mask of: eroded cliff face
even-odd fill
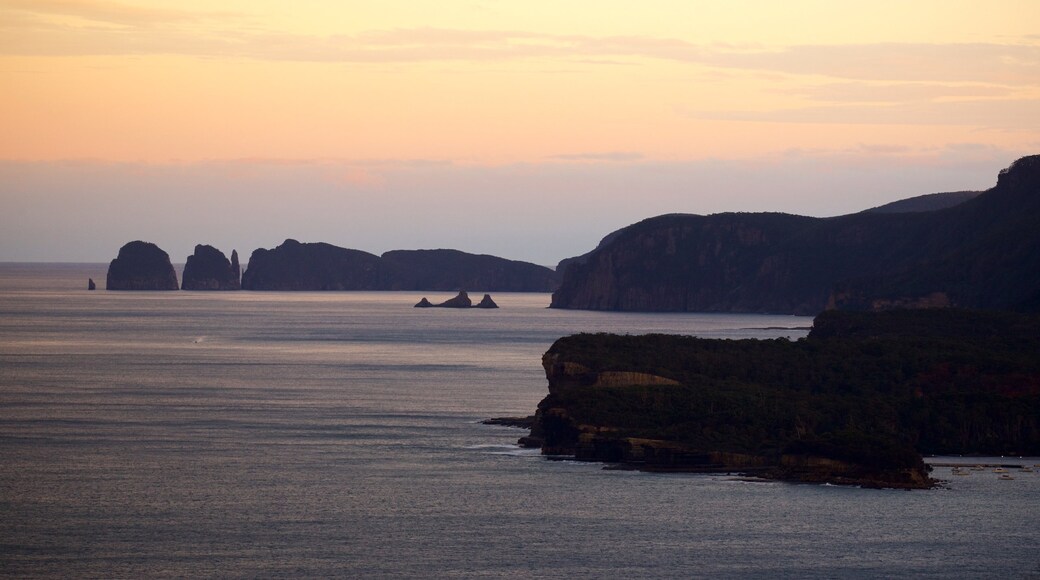
[[[550,393],[538,404],[530,434],[519,441],[546,454],[613,463],[637,469],[706,472],[739,472],[775,479],[898,488],[921,488],[933,485],[920,454],[1031,454],[1040,451],[1040,363],[1034,355],[1040,344],[1040,320],[1030,315],[939,309],[867,313],[831,311],[821,314],[808,338],[798,341],[714,340],[675,336],[576,335],[558,340],[542,358]]]
[[[178,290],[177,276],[168,254],[153,243],[138,241],[132,241],[120,248],[117,258],[110,263],[106,278],[106,290]]]
[[[956,306],[970,308],[1037,310],[1040,305],[1040,191],[1040,155],[1020,159],[999,175],[997,187],[945,209],[904,213],[868,212],[824,219],[776,214],[665,215],[640,222],[607,236],[596,251],[569,262],[552,300],[552,308],[637,311],[701,311],[815,314],[829,307],[852,310]]]

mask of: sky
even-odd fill
[[[0,261],[108,261],[130,239],[153,241],[182,263],[197,242],[242,254],[286,240],[321,241],[378,254],[391,249],[452,248],[545,264],[586,252],[608,232],[656,214],[776,211],[817,216],[842,215],[922,193],[991,188],[999,170],[1023,155],[1040,153],[1040,4],[1034,0],[943,1],[770,1],[454,0],[216,1],[0,0]]]

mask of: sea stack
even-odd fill
[[[475,306],[476,308],[491,309],[496,309],[500,307],[496,304],[493,300],[489,294],[484,294],[482,300]]]
[[[418,308],[429,308],[434,306],[425,296],[413,307]]]
[[[132,241],[120,248],[117,258],[110,263],[106,279],[106,290],[175,290],[179,288],[176,274],[168,254],[153,243],[141,241]]]
[[[92,278],[88,278],[88,291],[92,291],[96,289],[96,285]]]
[[[208,245],[195,245],[194,254],[188,257],[184,268],[181,289],[186,290],[241,290],[237,256],[237,252],[233,251],[231,262],[220,250]]]
[[[467,292],[463,290],[457,296],[437,305],[441,307],[452,308],[468,308],[472,306],[472,301],[468,296]]]

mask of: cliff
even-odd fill
[[[575,335],[557,340],[543,358],[550,393],[538,406],[532,433],[520,442],[554,455],[571,455],[582,460],[616,462],[647,470],[738,471],[778,479],[913,488],[932,486],[920,454],[1040,454],[1040,361],[1033,355],[1040,346],[1040,317],[1008,314],[995,315],[954,310],[906,311],[876,314],[836,312],[820,314],[809,337],[802,340],[712,340],[674,336]]]
[[[237,290],[241,289],[237,251],[233,251],[231,261],[219,250],[209,245],[196,245],[193,254],[187,258],[183,272],[181,289],[186,290]]]
[[[242,280],[242,288],[249,290],[402,290],[449,291],[464,287],[479,288],[490,291],[535,292],[549,292],[558,285],[558,278],[551,269],[533,264],[486,255],[475,255],[453,250],[394,250],[378,256],[357,250],[342,248],[323,243],[303,243],[287,239],[283,244],[272,250],[260,249],[254,251]]]
[[[551,307],[602,310],[757,312],[816,314],[827,307],[856,310],[930,306],[1034,310],[1040,307],[1040,229],[1034,226],[1040,222],[1040,177],[1034,169],[1040,156],[1022,158],[1001,174],[997,186],[959,204],[941,210],[901,212],[871,211],[832,218],[815,218],[770,213],[731,213],[706,216],[674,214],[644,220],[608,236],[599,249],[568,264],[559,288],[553,295]]]
[[[138,241],[132,241],[121,247],[116,258],[110,264],[106,278],[106,290],[178,290],[177,276],[168,254],[153,243]]]
[[[246,290],[308,291],[347,290],[384,290],[390,287],[390,275],[378,256],[357,250],[342,248],[324,243],[301,243],[289,238],[273,250],[261,249],[253,250],[246,272],[242,276],[242,288]]]
[[[482,289],[491,292],[552,292],[559,284],[559,278],[552,269],[526,262],[510,260],[490,255],[477,255],[449,249],[431,250],[396,250],[387,252],[382,255],[383,262],[391,274],[391,290],[451,291],[460,288]]]

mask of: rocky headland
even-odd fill
[[[490,291],[549,292],[559,284],[554,270],[538,265],[491,256],[469,254],[454,250],[398,250],[387,252],[380,256],[323,243],[303,243],[293,240],[288,240],[272,250],[260,249],[253,252],[242,280],[242,288],[248,290],[413,290],[442,291],[468,287],[482,288]]]
[[[153,243],[141,241],[132,241],[121,247],[116,258],[110,263],[106,278],[106,290],[179,290],[177,276],[168,254]]]
[[[855,214],[831,218],[816,218],[774,213],[728,213],[705,216],[677,214],[654,217],[612,233],[592,253],[560,263],[565,268],[560,288],[552,295],[552,308],[637,311],[692,311],[815,314],[829,307],[850,310],[878,310],[897,307],[950,307],[1037,311],[1040,307],[1040,200],[1040,155],[1022,158],[1000,173],[995,187],[978,194],[962,192],[910,200]]]
[[[801,340],[714,340],[675,336],[576,335],[559,339],[542,358],[550,390],[538,407],[530,435],[519,440],[522,445],[541,448],[543,453],[651,470],[743,473],[774,479],[895,488],[926,488],[934,485],[921,454],[1040,454],[1040,326],[1040,316],[1003,313],[985,313],[950,310],[908,310],[879,313],[827,312],[819,315],[809,336]]]
[[[237,251],[233,249],[230,261],[220,250],[208,245],[196,245],[193,254],[187,258],[182,275],[182,282],[181,289],[186,290],[241,290],[240,275],[240,269]]]

